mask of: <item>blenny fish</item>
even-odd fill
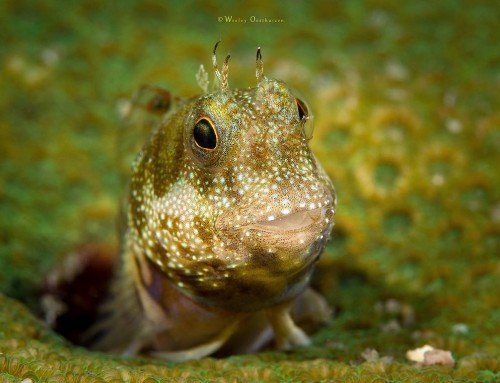
[[[284,82],[264,77],[261,50],[256,51],[256,87],[231,90],[228,83],[229,54],[220,68],[217,62],[216,43],[212,58],[215,75],[213,87],[209,90],[208,74],[201,65],[197,78],[203,93],[195,97],[173,98],[168,91],[152,87],[147,88],[152,97],[136,96],[136,105],[160,117],[150,136],[133,163],[126,211],[126,224],[122,243],[120,267],[116,274],[110,297],[102,310],[106,317],[97,325],[102,334],[96,348],[130,354],[144,352],[169,360],[176,361],[203,357],[221,349],[231,353],[256,351],[274,338],[277,347],[281,350],[309,344],[309,338],[297,323],[306,320],[317,322],[327,319],[330,312],[325,300],[308,286],[313,269],[330,235],[336,206],[336,197],[332,183],[308,146],[312,121],[312,116],[306,103],[295,95]]]

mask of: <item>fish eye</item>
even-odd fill
[[[295,98],[295,100],[297,107],[299,119],[301,121],[308,117],[309,116],[309,112],[307,107],[305,103],[301,100],[297,98]]]
[[[308,108],[306,103],[299,98],[295,98],[295,102],[297,107],[298,115],[302,128],[302,133],[305,139],[309,140],[312,138],[314,129],[314,120],[313,115],[311,115]]]
[[[218,140],[218,136],[215,128],[211,120],[205,117],[201,117],[196,123],[193,130],[193,136],[195,144],[202,149],[208,150],[212,150],[216,148]]]

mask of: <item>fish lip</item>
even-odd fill
[[[275,214],[269,213],[266,217],[247,223],[240,225],[239,229],[245,231],[248,230],[257,231],[262,233],[279,235],[292,234],[306,231],[323,223],[328,214],[328,207],[320,207],[312,209],[298,209],[287,214],[280,213]],[[269,216],[273,216],[273,220],[269,220]]]

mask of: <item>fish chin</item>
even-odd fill
[[[184,284],[189,287],[191,296],[206,305],[230,311],[250,312],[264,309],[294,298],[307,286],[315,264],[323,250],[332,229],[335,206],[333,197],[327,189],[322,204],[314,203],[304,204],[300,199],[289,194],[289,200],[297,202],[286,207],[265,199],[259,200],[252,204],[242,204],[236,209],[225,209],[214,221],[213,229],[217,242],[211,249],[214,258],[220,262],[215,266],[217,271],[199,278],[195,275],[185,279]],[[212,270],[212,266],[208,265],[207,270]]]
[[[230,229],[226,220],[225,230],[219,230],[218,234],[225,244],[214,250],[215,259],[228,259],[227,263],[219,265],[218,276],[206,276],[195,282],[188,279],[184,281],[189,295],[204,304],[229,311],[249,312],[261,310],[294,298],[304,289],[308,282],[316,262],[327,241],[332,224],[333,209],[328,207],[308,210],[297,210],[291,213],[282,215],[271,221],[262,219]]]

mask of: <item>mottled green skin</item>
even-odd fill
[[[280,25],[218,24],[217,16],[261,14],[251,5],[237,10],[190,3],[176,5],[177,16],[166,3],[145,3],[135,6],[123,1],[118,10],[98,2],[75,6],[59,2],[0,4],[0,11],[10,22],[2,24],[0,120],[0,150],[4,155],[0,171],[2,245],[0,259],[0,285],[3,291],[36,307],[34,290],[42,277],[75,244],[111,238],[115,232],[116,202],[122,188],[115,177],[116,119],[114,99],[127,96],[140,84],[168,82],[166,87],[180,94],[195,94],[198,89],[193,77],[201,61],[208,65],[207,48],[222,34],[225,49],[230,50],[234,59],[232,83],[239,86],[251,83],[253,76],[246,68],[258,44],[266,52],[266,73],[304,90],[316,116],[316,130],[311,145],[335,183],[340,196],[336,237],[327,249],[315,283],[339,311],[337,318],[313,338],[314,346],[288,354],[271,352],[220,360],[207,359],[165,367],[152,359],[119,359],[74,348],[40,327],[19,303],[2,299],[0,321],[1,378],[11,382],[29,374],[46,382],[51,375],[81,374],[87,382],[113,376],[125,381],[128,376],[187,376],[208,382],[212,377],[236,380],[284,381],[341,378],[369,382],[382,377],[390,381],[494,381],[498,371],[500,314],[497,307],[499,234],[492,210],[499,200],[498,157],[498,56],[496,28],[500,8],[493,2],[462,1],[424,2],[351,1],[330,6],[303,3],[281,9],[273,4],[264,12],[287,20]],[[404,360],[404,351],[426,343],[451,350],[459,364],[452,370],[440,368],[415,369]],[[376,311],[373,304],[393,297],[415,309],[415,324],[395,332],[381,332],[380,327],[398,315]],[[379,362],[351,366],[368,346],[396,358],[397,363],[384,368]],[[40,57],[44,48],[60,48],[62,59],[56,66],[46,66]],[[469,326],[466,334],[452,330],[457,322]],[[6,366],[6,355],[15,361]]]

